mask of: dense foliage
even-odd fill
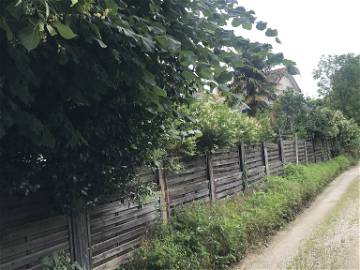
[[[26,194],[40,189],[46,192],[53,200],[69,206],[80,206],[96,202],[103,197],[118,191],[119,196],[132,194],[134,166],[144,163],[155,149],[161,147],[159,140],[165,134],[172,135],[164,129],[168,120],[174,117],[173,104],[178,103],[192,95],[198,89],[217,89],[221,91],[229,90],[226,84],[234,78],[234,72],[240,68],[257,71],[261,67],[282,63],[290,68],[293,63],[281,57],[274,57],[269,45],[251,42],[223,27],[228,24],[248,30],[255,27],[270,37],[277,37],[277,31],[268,27],[265,22],[257,21],[254,12],[238,5],[236,1],[214,0],[185,1],[139,0],[2,0],[0,5],[0,187],[2,191]]]
[[[306,124],[309,107],[305,98],[302,93],[290,89],[281,96],[277,98],[273,104],[272,108],[272,112],[274,117],[274,129],[280,134],[297,134],[304,137],[308,136],[306,128]]]
[[[269,177],[263,186],[252,195],[247,197],[240,195],[224,201],[217,202],[211,207],[206,204],[195,204],[176,213],[170,224],[164,225],[158,230],[154,239],[145,243],[138,253],[133,263],[124,269],[164,269],[168,270],[177,269],[226,269],[232,264],[242,258],[246,252],[260,242],[264,242],[273,232],[294,218],[295,214],[305,205],[338,173],[350,165],[350,160],[343,155],[325,163],[299,166],[292,165],[287,168],[283,177],[277,176]]]
[[[345,55],[331,55],[322,57],[314,74],[314,78],[318,81],[319,91],[329,106],[342,111],[346,117],[354,119],[360,125],[360,55],[347,54]]]
[[[307,124],[308,129],[315,137],[320,138],[329,138],[333,139],[334,143],[336,144],[338,153],[347,152],[354,153],[352,154],[356,155],[360,154],[360,128],[357,124],[353,119],[348,119],[344,116],[342,112],[338,110],[334,110],[327,107],[320,107],[313,110],[309,113]]]
[[[231,108],[221,100],[211,98],[207,100],[200,99],[192,103],[188,108],[186,113],[194,120],[194,128],[200,131],[201,133],[196,140],[199,152],[204,152],[227,146],[240,145],[240,143],[253,143],[262,141],[273,137],[273,133],[270,127],[262,124],[259,120],[253,117],[250,117],[238,110]]]
[[[345,117],[342,111],[328,105],[326,100],[320,99],[321,100],[305,99],[302,94],[289,90],[275,101],[272,107],[274,129],[280,134],[296,134],[301,137],[311,137],[315,139],[320,138],[324,138],[331,139],[336,146],[337,153],[350,152],[356,155],[360,154],[360,128],[354,119]]]

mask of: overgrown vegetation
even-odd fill
[[[124,267],[124,269],[151,269],[155,270],[164,269],[168,270],[173,269],[225,269],[233,263],[239,260],[253,247],[265,241],[276,230],[286,225],[303,206],[307,204],[337,174],[350,165],[351,160],[343,155],[332,160],[319,164],[295,166],[291,165],[286,168],[284,176],[272,176],[267,178],[262,186],[257,188],[252,195],[248,196],[239,195],[227,200],[217,202],[211,207],[206,203],[195,203],[191,206],[183,209],[177,209],[170,224],[161,226],[157,231],[154,237],[143,245],[132,263]]]
[[[43,269],[46,270],[82,270],[82,267],[76,262],[72,262],[69,255],[64,251],[59,252],[47,257],[42,258]]]
[[[347,118],[353,118],[359,125],[360,123],[360,55],[350,54],[346,54],[342,55],[333,55],[323,56],[320,60],[317,68],[314,72],[314,79],[318,81],[319,92],[328,106],[338,110],[341,110]]]
[[[163,136],[173,136],[172,132],[165,129],[167,123],[178,119],[178,112],[174,110],[174,104],[180,104],[192,98],[193,93],[201,89],[228,91],[227,83],[233,80],[236,69],[246,69],[258,72],[278,64],[286,65],[291,72],[298,72],[291,61],[287,60],[281,55],[274,56],[269,45],[250,41],[224,28],[228,24],[248,30],[254,28],[279,42],[276,30],[268,27],[266,22],[257,20],[254,11],[245,9],[235,1],[216,0],[182,1],[142,0],[1,0],[0,6],[0,188],[2,192],[25,195],[40,190],[62,208],[78,208],[94,204],[115,193],[126,198],[130,194],[141,195],[134,191],[134,168],[147,162],[151,162],[152,152],[163,148]]]
[[[240,145],[240,143],[254,143],[273,138],[272,130],[270,126],[263,125],[259,120],[253,117],[250,117],[238,110],[229,107],[221,101],[209,100],[206,103],[199,101],[191,105],[190,112],[194,119],[197,119],[197,127],[201,132],[202,134],[197,141],[200,152],[209,151],[217,148],[236,145]]]
[[[275,131],[279,134],[296,134],[300,137],[306,138],[311,137],[315,139],[331,139],[335,146],[336,154],[346,152],[350,152],[354,155],[359,155],[360,151],[360,128],[354,119],[345,117],[342,111],[337,109],[327,103],[326,100],[320,99],[319,100],[306,98],[302,94],[289,89],[285,94],[277,99],[274,103],[272,109],[273,117],[273,126]]]
[[[242,27],[245,31],[254,28],[279,42],[276,30],[268,27],[266,22],[257,20],[254,11],[245,9],[235,1],[216,0],[182,1],[140,0],[106,0],[102,1],[82,0],[0,0],[0,193],[26,195],[39,191],[49,196],[49,201],[55,203],[62,211],[94,205],[115,194],[119,197],[135,199],[144,195],[150,189],[140,187],[135,178],[135,168],[147,164],[153,164],[168,156],[183,154],[192,155],[235,144],[256,142],[273,138],[275,133],[298,133],[303,136],[320,136],[333,139],[341,150],[357,152],[360,144],[359,128],[350,120],[343,118],[334,106],[315,106],[313,101],[306,101],[301,95],[287,94],[272,107],[264,108],[264,101],[272,100],[273,90],[265,75],[276,65],[286,66],[291,74],[298,73],[297,67],[280,53],[274,54],[271,45],[252,42],[227,30],[225,26]],[[195,92],[211,92],[216,89],[221,100],[194,100]],[[345,68],[336,70],[337,75],[332,76],[343,93],[348,84],[343,84]],[[347,62],[353,78],[357,70],[355,61]],[[241,112],[244,102],[251,110],[245,114]],[[351,88],[352,97],[356,97],[356,86]],[[345,112],[354,111],[355,102]]]

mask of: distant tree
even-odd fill
[[[324,57],[320,60],[317,70],[314,71],[314,78],[318,80],[319,92],[324,98],[325,101],[329,106],[342,111],[348,118],[353,118],[359,125],[360,121],[360,57],[352,54],[347,54],[345,55],[336,55]]]
[[[274,102],[272,106],[274,122],[274,129],[280,134],[292,134],[296,133],[302,136],[306,136],[306,125],[307,117],[309,110],[308,102],[301,93],[292,89],[288,89],[284,94],[277,98]]]
[[[236,68],[234,75],[234,81],[231,83],[230,88],[231,92],[235,94],[240,94],[240,100],[250,108],[249,114],[255,115],[257,111],[265,108],[270,105],[271,101],[275,99],[274,84],[270,82],[267,74],[274,66],[281,62],[285,63],[288,68],[288,72],[293,75],[299,74],[299,70],[293,66],[294,63],[284,58],[282,53],[273,54],[265,59],[262,56],[263,52],[271,49],[271,45],[259,45],[258,47],[252,48],[253,52],[251,53],[257,56],[248,59],[252,63]],[[236,98],[230,95],[229,102],[230,106],[236,104]]]
[[[360,56],[356,56],[348,59],[340,69],[334,74],[333,81],[332,89],[329,94],[329,101],[332,106],[337,109],[341,110],[347,118],[353,118],[360,125]]]
[[[353,56],[352,54],[346,54],[342,55],[323,55],[320,59],[317,68],[313,72],[313,78],[317,81],[318,91],[321,96],[325,96],[329,94],[332,89],[333,81],[335,73],[343,66],[345,62]]]

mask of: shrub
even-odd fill
[[[192,125],[189,125],[189,121],[183,121],[182,124],[177,126],[177,130],[183,130],[183,134],[193,134],[197,145],[197,152],[203,152],[210,151],[214,149],[229,146],[238,145],[241,143],[252,143],[271,138],[272,132],[270,125],[268,125],[269,119],[264,117],[260,119],[248,116],[240,111],[232,109],[221,100],[216,100],[213,98],[208,98],[204,97],[199,99],[188,106],[181,107],[179,111],[181,115],[186,115],[191,121]],[[182,143],[182,140],[178,140],[178,143]]]
[[[195,203],[190,206],[176,211],[171,222],[167,225],[163,225],[159,227],[153,240],[148,241],[141,247],[135,260],[124,267],[126,269],[224,269],[242,258],[248,250],[265,241],[278,229],[282,227],[294,217],[301,207],[305,205],[337,174],[351,164],[350,159],[344,156],[340,156],[332,160],[319,164],[293,166],[289,165],[285,170],[284,176],[272,176],[265,179],[264,183],[255,190],[251,196],[237,195],[228,200],[218,201],[211,207],[205,203]]]

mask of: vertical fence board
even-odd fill
[[[268,155],[269,171],[270,174],[274,174],[276,175],[281,174],[283,169],[283,165],[281,159],[280,148],[279,143],[266,143],[267,151]]]
[[[243,186],[243,190],[247,189],[246,188],[247,183],[246,182],[247,175],[246,171],[245,158],[245,145],[242,143],[239,148],[240,164],[240,168],[243,173],[242,172]]]
[[[285,164],[285,161],[284,148],[283,140],[280,136],[279,142],[279,146],[280,150],[281,161],[284,167]]]
[[[162,161],[159,167],[158,165],[157,172],[158,181],[160,188],[160,205],[161,217],[164,223],[168,222],[170,218],[170,210],[169,199],[166,176],[164,168]]]
[[[298,142],[298,138],[296,134],[295,137],[295,143],[294,141],[295,145],[295,152],[296,164],[299,164],[299,153]]]
[[[304,149],[305,159],[305,163],[308,164],[309,160],[308,159],[308,155],[307,146],[307,142],[308,141],[304,140]]]
[[[222,199],[235,194],[243,190],[243,184],[242,173],[240,163],[240,152],[238,147],[229,147],[231,148],[218,149],[211,154],[212,158],[212,165],[211,169],[213,170],[213,180],[215,188],[215,193],[216,199]]]
[[[82,211],[73,213],[71,219],[72,217],[72,234],[74,254],[75,261],[77,261],[84,270],[91,270],[91,264],[90,243],[90,239],[88,211],[84,210]]]
[[[314,138],[311,139],[313,151],[314,161],[316,164],[318,161],[318,159],[316,155],[316,147]]]
[[[247,187],[255,185],[258,182],[266,175],[265,172],[265,167],[263,155],[263,149],[262,144],[253,144],[249,145],[245,145],[244,150],[245,148],[245,159],[246,173],[247,179],[246,177]]]
[[[195,201],[209,201],[210,199],[209,183],[207,166],[206,155],[201,155],[194,157],[181,157],[182,169],[175,171],[168,171],[166,176],[166,180],[169,197],[169,204],[171,209],[177,206],[192,203]],[[222,172],[214,169],[214,174],[218,174]]]

